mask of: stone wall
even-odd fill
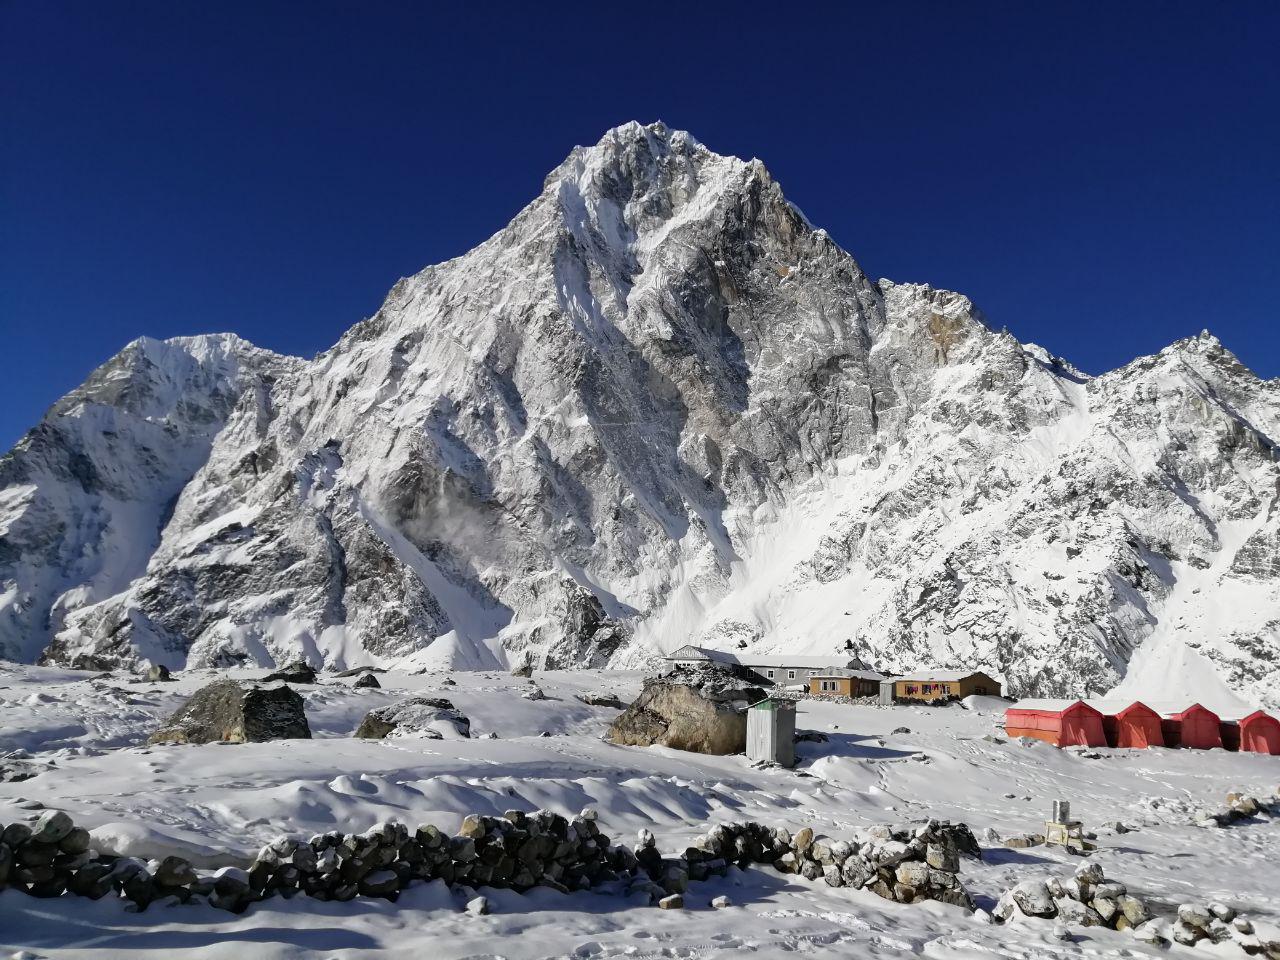
[[[960,855],[979,853],[968,827],[933,821],[911,828],[875,827],[864,841],[821,838],[806,828],[794,833],[753,822],[720,823],[677,856],[663,856],[652,833],[644,829],[635,844],[616,843],[600,829],[593,809],[571,818],[549,811],[509,811],[501,817],[467,816],[454,836],[428,824],[412,829],[396,821],[379,824],[360,834],[325,833],[306,840],[284,836],[263,848],[251,864],[203,873],[178,856],[151,862],[92,851],[89,834],[62,812],[46,811],[34,824],[10,823],[0,835],[0,884],[40,897],[75,895],[98,899],[112,894],[128,900],[138,911],[155,902],[204,902],[236,913],[263,899],[305,894],[317,899],[345,901],[362,896],[393,900],[414,881],[440,879],[451,885],[503,887],[523,891],[537,886],[567,891],[593,889],[647,899],[664,907],[678,906],[688,883],[725,875],[730,867],[767,866],[839,887],[863,888],[904,904],[932,898],[973,910],[973,903],[959,880]]]

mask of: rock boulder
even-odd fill
[[[317,677],[316,670],[304,661],[298,660],[264,677],[262,682],[272,682],[277,681],[301,684],[315,684]]]
[[[746,706],[765,697],[765,691],[754,683],[759,681],[749,670],[729,665],[679,666],[664,675],[646,679],[641,695],[609,726],[608,739],[616,744],[648,746],[655,744],[693,752],[722,755],[744,752],[746,743]]]
[[[360,738],[380,739],[393,736],[417,736],[432,739],[451,739],[470,738],[470,720],[447,699],[416,696],[391,705],[372,710],[364,718],[354,735]]]
[[[287,687],[265,688],[255,685],[244,686],[230,679],[216,682],[200,689],[149,740],[154,743],[259,742],[280,739],[302,739],[311,737],[301,697]]]

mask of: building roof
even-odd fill
[[[769,668],[840,669],[847,669],[856,661],[852,658],[832,655],[828,656],[771,655],[744,655],[739,658],[739,662],[750,668],[762,667]]]
[[[685,645],[666,655],[663,659],[672,660],[705,660],[736,664],[742,662],[734,654],[723,651],[709,649],[691,645]]]
[[[842,668],[834,668],[832,669],[825,669],[813,674],[811,678],[850,678],[878,682],[887,679],[882,675],[873,671]]]
[[[989,676],[982,671],[972,670],[928,670],[918,671],[894,678],[899,681],[924,682],[957,682],[980,673],[985,676]]]

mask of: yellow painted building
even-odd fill
[[[910,701],[925,702],[978,695],[1000,696],[1002,691],[1001,684],[984,673],[948,670],[918,672],[894,679],[894,699],[898,701]]]

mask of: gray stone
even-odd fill
[[[1016,885],[1011,892],[1012,899],[1022,913],[1029,916],[1042,917],[1054,917],[1058,910],[1044,880],[1025,880]]]
[[[1135,939],[1145,943],[1158,945],[1164,942],[1164,938],[1161,933],[1159,921],[1153,919],[1136,926],[1131,930],[1131,934]]]
[[[844,863],[841,869],[842,878],[844,885],[859,888],[865,885],[875,874],[875,870],[872,865],[858,856],[851,856]]]
[[[1096,885],[1093,892],[1095,898],[1101,897],[1116,900],[1127,894],[1127,887],[1122,883],[1108,880],[1104,880]]]
[[[420,695],[369,711],[353,735],[359,738],[381,739],[390,736],[418,736],[430,739],[442,739],[447,732],[459,738],[469,738],[471,721],[448,700]]]
[[[74,827],[58,844],[59,849],[65,854],[80,854],[90,850],[91,840],[89,832],[82,827]]]
[[[1209,912],[1217,919],[1225,923],[1229,923],[1235,919],[1237,915],[1236,911],[1228,905],[1215,901],[1208,905]]]
[[[1142,901],[1130,895],[1122,895],[1117,901],[1121,911],[1129,924],[1133,927],[1139,927],[1151,919],[1150,912]]]
[[[316,670],[303,660],[298,660],[290,663],[280,669],[265,676],[261,682],[265,683],[276,682],[281,682],[301,684],[315,684],[317,677]]]
[[[1100,896],[1095,896],[1090,905],[1098,914],[1107,925],[1111,925],[1114,919],[1119,915],[1123,915],[1116,900]]]
[[[193,866],[185,859],[175,856],[168,856],[159,863],[155,872],[155,879],[160,885],[170,887],[185,886],[196,882],[198,876]]]
[[[303,739],[311,737],[301,697],[286,686],[267,688],[252,685],[247,687],[226,678],[199,690],[148,739],[152,743],[262,742],[280,739]]]
[[[612,693],[586,693],[575,695],[575,698],[587,705],[621,710],[625,710],[628,704]]]
[[[1033,835],[1019,835],[1008,837],[1004,840],[1004,844],[1007,848],[1014,849],[1024,849],[1036,846],[1043,842],[1043,839]]]
[[[906,886],[919,889],[927,885],[929,878],[929,867],[924,863],[917,861],[907,861],[898,865],[895,872],[897,882]]]
[[[42,814],[36,822],[31,834],[31,840],[45,844],[57,844],[69,835],[74,828],[74,824],[70,817],[64,812],[51,810]]]
[[[363,896],[378,897],[387,897],[398,892],[401,885],[400,877],[394,871],[384,869],[368,874],[359,881],[359,891]]]
[[[960,869],[958,852],[953,844],[945,843],[941,844],[931,843],[927,846],[926,861],[933,868],[955,873]]]
[[[658,902],[659,909],[684,909],[684,899],[681,894],[676,893],[661,898]]]
[[[1096,885],[1100,883],[1105,879],[1103,870],[1100,864],[1090,861],[1083,864],[1076,869],[1074,876],[1079,879],[1091,885]]]
[[[1202,930],[1207,930],[1212,922],[1213,917],[1208,908],[1202,904],[1194,903],[1185,903],[1178,906],[1177,913],[1179,920],[1186,924],[1193,926]]]
[[[1058,918],[1065,923],[1071,923],[1087,927],[1101,927],[1107,925],[1103,917],[1091,907],[1069,898],[1055,900]]]

